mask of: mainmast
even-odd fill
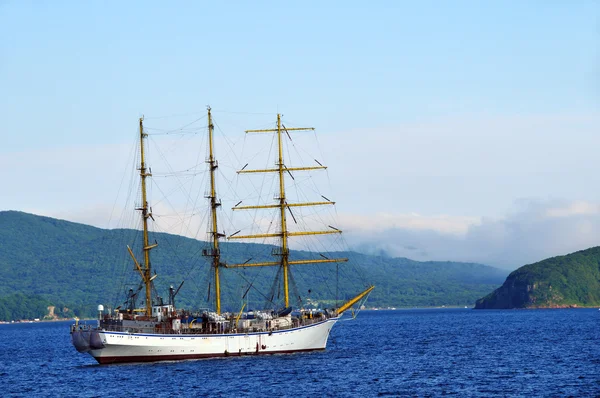
[[[131,256],[137,269],[140,274],[145,285],[146,307],[146,316],[150,317],[152,313],[151,281],[156,277],[151,275],[150,250],[157,246],[157,244],[149,245],[148,228],[148,218],[152,217],[147,201],[146,184],[146,177],[152,176],[147,171],[145,161],[144,140],[148,135],[144,133],[143,124],[143,116],[139,120],[140,154],[141,158],[139,171],[141,179],[141,198],[142,200],[141,207],[135,209],[142,212],[143,234],[143,244],[144,260],[142,265],[139,264],[129,246],[128,249]]]
[[[208,107],[208,130],[209,152],[208,162],[210,170],[210,194],[206,197],[210,200],[211,214],[211,224],[212,246],[211,250],[204,250],[203,253],[206,256],[212,257],[212,266],[214,270],[216,311],[219,315],[221,312],[220,283],[219,274],[219,267],[222,265],[220,259],[219,238],[226,235],[218,233],[217,214],[217,208],[222,204],[217,201],[215,183],[215,172],[218,167],[218,162],[214,159],[213,140],[213,136],[214,126],[212,122],[211,109],[212,108]]]
[[[278,160],[275,168],[271,169],[247,170],[239,170],[238,173],[262,173],[277,172],[279,177],[279,195],[277,204],[269,205],[243,206],[235,206],[232,210],[263,209],[278,208],[280,215],[280,226],[281,232],[275,233],[248,235],[231,235],[227,239],[248,239],[277,237],[281,238],[281,252],[275,254],[281,257],[280,261],[270,262],[231,264],[226,266],[226,268],[264,266],[281,266],[283,271],[284,297],[285,307],[289,307],[289,265],[304,264],[344,262],[349,260],[347,258],[327,259],[289,260],[288,238],[298,236],[329,234],[341,233],[342,231],[330,226],[331,230],[290,232],[287,228],[286,209],[291,213],[291,207],[327,205],[332,205],[336,203],[331,201],[318,202],[288,203],[285,194],[285,174],[294,171],[300,171],[326,169],[326,166],[321,165],[309,167],[287,167],[284,162],[283,155],[282,131],[289,135],[289,131],[301,131],[314,130],[314,128],[286,128],[281,122],[281,115],[277,113],[277,129],[247,130],[246,133],[276,133],[278,142]]]
[[[289,262],[288,235],[285,208],[286,201],[285,194],[285,184],[283,172],[284,166],[282,152],[281,119],[279,114],[277,114],[277,128],[278,150],[278,168],[280,191],[279,203],[281,216],[280,217],[282,241],[281,264],[283,271],[284,295],[285,303],[285,307],[289,307],[289,284],[288,280],[289,272]]]

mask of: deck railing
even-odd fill
[[[235,328],[235,322],[231,321],[212,322],[188,324],[182,322],[179,330],[175,330],[167,324],[159,324],[154,327],[141,327],[123,326],[117,321],[101,321],[99,327],[86,324],[71,325],[71,332],[78,330],[91,330],[100,329],[106,331],[110,331],[126,333],[161,334],[175,334],[179,335],[198,334],[206,335],[225,334],[237,334],[281,331],[311,325],[322,322],[330,318],[324,315],[311,318],[293,318],[290,326],[277,326],[269,328],[262,328],[257,326],[253,326],[248,328]]]

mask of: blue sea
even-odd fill
[[[415,309],[388,311],[362,311],[356,319],[346,317],[333,328],[327,350],[322,352],[253,357],[237,357],[143,364],[99,365],[90,356],[77,353],[70,343],[69,322],[58,322],[0,325],[0,395],[5,396],[107,397],[138,396],[158,397],[183,396],[248,396],[273,397],[283,396],[312,397],[441,396],[600,396],[600,311],[591,309],[516,310]]]

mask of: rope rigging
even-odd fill
[[[204,279],[197,270],[208,262],[202,260],[202,245],[182,258],[181,251],[185,237],[199,239],[202,230],[211,233],[211,222],[205,201],[207,195],[205,189],[209,175],[200,148],[206,148],[205,132],[207,127],[197,127],[196,123],[206,119],[202,116],[175,129],[156,127],[144,127],[148,132],[148,155],[156,153],[159,164],[153,164],[149,181],[151,202],[152,234],[173,233],[178,237],[161,240],[175,263],[184,266],[183,280],[196,279],[200,282],[211,281],[210,272]],[[282,130],[284,160],[282,166],[287,176],[286,182],[285,211],[289,219],[286,228],[287,233],[300,235],[290,240],[290,258],[303,258],[298,250],[312,252],[327,260],[336,258],[340,253],[347,252],[347,245],[342,234],[337,233],[318,238],[299,232],[323,229],[339,231],[336,227],[337,206],[300,206],[292,208],[295,204],[324,199],[326,204],[335,204],[321,193],[317,179],[312,172],[294,171],[290,165],[314,164],[324,169],[329,186],[329,192],[333,191],[320,145],[316,154],[304,148],[301,139],[292,138],[294,128],[285,123]],[[281,233],[279,208],[268,211],[257,208],[234,218],[231,211],[223,211],[229,203],[246,204],[271,203],[279,197],[279,182],[277,173],[262,173],[261,177],[233,175],[226,172],[243,169],[260,159],[264,159],[264,170],[272,169],[272,158],[278,164],[275,134],[259,148],[245,138],[234,141],[224,134],[220,126],[213,122],[220,135],[220,141],[226,148],[224,159],[230,159],[234,163],[222,162],[217,170],[219,183],[226,189],[217,191],[219,196],[219,232],[226,229],[247,231],[251,234],[277,235]],[[335,286],[332,286],[332,271],[325,266],[289,265],[289,288],[297,305],[302,306],[296,276],[302,286],[320,292],[316,300],[338,300],[338,276],[346,275],[347,265],[341,266],[341,272],[335,272]],[[259,293],[271,307],[280,306],[283,281],[282,268],[278,267],[269,293],[262,293],[257,282],[267,277],[269,267],[256,267],[251,269],[226,271],[247,282],[248,290]],[[130,184],[127,202],[137,202],[135,206],[127,206],[127,210],[139,206],[139,184]],[[257,241],[264,245],[281,246],[281,238],[266,236]],[[131,286],[132,277],[127,278],[124,271],[117,290],[121,292]],[[121,220],[131,222],[134,215],[132,211],[122,211]],[[119,262],[127,265],[123,270],[132,268],[125,252]],[[224,253],[231,247],[240,248],[232,243],[223,242],[221,248]],[[167,139],[167,150],[161,150],[159,139]],[[216,291],[213,284],[208,299],[212,299]],[[235,168],[230,164],[247,164],[242,168]],[[137,186],[138,195],[133,195],[133,186]],[[146,118],[160,120],[170,116]],[[135,169],[131,174],[132,182],[136,177]],[[253,247],[248,245],[243,247],[247,252]],[[279,259],[284,254],[273,251]],[[199,136],[202,144],[193,143]],[[167,282],[158,278],[159,286]],[[180,146],[184,151],[184,155],[179,155]],[[135,235],[139,236],[140,222]],[[226,289],[230,297],[232,289]],[[247,152],[247,159],[241,162]]]

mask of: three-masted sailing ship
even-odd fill
[[[222,205],[217,198],[215,173],[218,165],[214,155],[214,129],[210,107],[208,111],[208,166],[210,177],[208,198],[210,210],[210,248],[203,250],[203,255],[208,258],[213,273],[215,301],[215,309],[195,312],[175,307],[175,290],[171,287],[167,304],[160,297],[152,297],[154,276],[150,261],[151,251],[158,244],[149,242],[148,223],[153,217],[147,198],[146,179],[152,175],[146,163],[145,142],[148,134],[144,131],[143,118],[139,120],[141,204],[136,210],[141,213],[142,227],[142,257],[138,259],[131,248],[127,248],[145,289],[145,308],[136,309],[132,295],[129,307],[108,312],[99,304],[97,325],[75,324],[71,326],[72,343],[79,352],[89,354],[101,364],[114,363],[189,359],[236,355],[253,355],[325,350],[330,331],[343,313],[366,298],[374,286],[369,287],[340,306],[322,310],[292,308],[290,300],[290,266],[300,264],[338,263],[347,261],[347,258],[329,258],[295,259],[290,255],[289,238],[306,235],[340,234],[341,230],[333,228],[321,231],[289,231],[287,224],[287,212],[296,207],[333,205],[332,201],[289,203],[286,197],[286,175],[292,172],[327,168],[322,165],[307,167],[288,167],[284,162],[282,138],[291,131],[315,130],[311,128],[285,128],[278,113],[276,129],[247,130],[246,133],[276,134],[278,157],[274,168],[251,170],[242,169],[237,173],[275,173],[278,177],[278,193],[273,204],[244,206],[236,205],[233,210],[248,210],[275,209],[279,215],[277,232],[249,235],[236,233],[226,238],[247,240],[261,238],[278,238],[281,247],[271,253],[277,258],[271,261],[228,264],[221,259],[220,239],[226,236],[218,231],[217,209]],[[221,273],[228,269],[246,267],[281,267],[284,308],[270,308],[257,311],[221,312]]]

